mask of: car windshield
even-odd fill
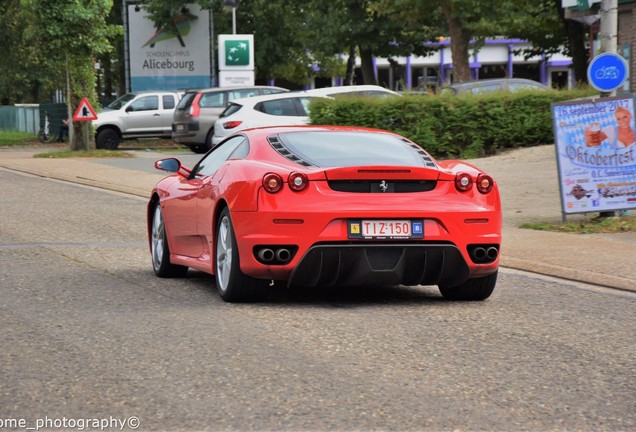
[[[132,93],[127,93],[122,96],[109,104],[109,105],[104,108],[105,109],[112,110],[116,110],[121,109],[124,105],[130,101],[135,98],[136,95]]]
[[[389,134],[383,134],[359,132],[342,132],[318,131],[316,132],[292,132],[280,134],[279,139],[287,149],[302,159],[318,167],[379,166],[406,166],[419,167],[434,166],[429,155],[416,145]]]

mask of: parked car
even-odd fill
[[[125,94],[108,105],[98,115],[98,119],[91,122],[96,130],[95,140],[97,149],[117,149],[122,140],[142,138],[170,138],[173,113],[183,92],[157,91],[155,92],[133,92]]]
[[[214,124],[219,116],[232,100],[260,95],[275,94],[289,91],[284,88],[272,86],[244,86],[240,87],[211,88],[196,90],[186,92],[174,111],[174,116],[172,126],[172,137],[177,143],[187,146],[196,153],[204,153],[212,147],[212,138],[214,131]]]
[[[353,86],[340,86],[328,87],[306,90],[301,93],[308,95],[329,96],[335,98],[349,96],[358,96],[381,97],[401,96],[399,93],[383,87],[375,85],[355,85]]]
[[[505,91],[509,91],[513,92],[521,90],[546,90],[550,88],[546,85],[533,80],[518,78],[503,78],[499,79],[487,79],[453,84],[441,90],[442,93],[449,92],[453,94],[463,94],[468,93],[477,94],[489,92]]]
[[[229,302],[258,300],[265,297],[270,280],[285,281],[289,287],[320,287],[362,285],[437,285],[445,298],[455,300],[484,300],[490,296],[496,286],[501,240],[502,217],[498,187],[491,177],[472,165],[456,160],[437,161],[417,144],[402,136],[383,130],[338,126],[279,126],[245,130],[228,138],[210,151],[191,170],[174,157],[157,161],[155,167],[173,174],[159,182],[153,190],[147,208],[149,245],[154,273],[160,277],[184,277],[190,268],[215,275],[217,289],[222,299]]]
[[[290,92],[233,100],[219,117],[214,126],[213,145],[217,145],[225,138],[231,134],[248,128],[281,125],[301,125],[309,123],[309,104],[314,99],[328,96],[301,92]]]

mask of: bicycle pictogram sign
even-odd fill
[[[589,82],[593,87],[602,92],[610,92],[617,89],[623,85],[627,78],[628,74],[627,62],[619,55],[614,53],[603,53],[594,58],[588,67],[587,73]]]

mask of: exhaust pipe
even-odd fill
[[[270,262],[275,258],[275,254],[273,250],[268,248],[262,248],[264,249],[260,249],[257,253],[257,256],[261,261],[266,262]]]
[[[478,247],[473,250],[473,255],[474,259],[476,262],[480,262],[484,260],[487,256],[487,252],[485,248],[481,247]]]
[[[494,261],[497,258],[498,254],[498,249],[495,247],[489,247],[486,252],[486,254],[487,256],[490,261]]]
[[[289,261],[291,257],[291,254],[289,250],[284,248],[283,248],[276,250],[276,259],[281,262],[285,263]]]

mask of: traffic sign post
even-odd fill
[[[594,57],[589,66],[587,71],[588,81],[593,87],[601,92],[608,93],[617,89],[623,85],[628,76],[628,68],[627,63],[619,54],[607,52]]]
[[[85,96],[81,101],[76,110],[73,117],[73,121],[80,121],[84,122],[84,143],[86,150],[89,150],[89,121],[96,120],[97,116],[91,105]]]

